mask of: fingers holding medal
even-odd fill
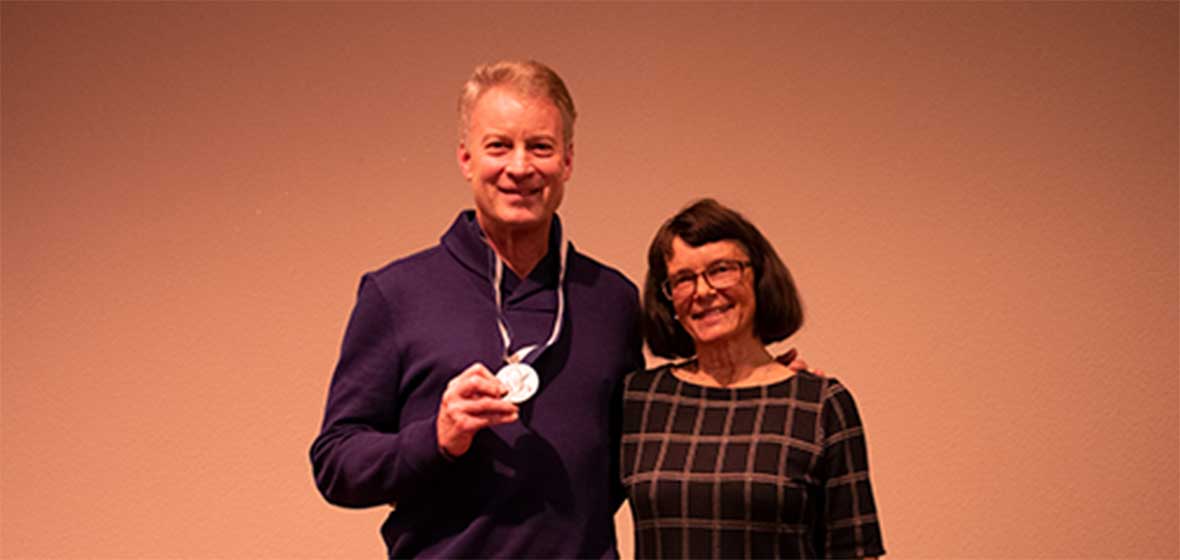
[[[453,457],[461,456],[467,452],[476,433],[483,428],[516,421],[519,413],[517,406],[506,398],[513,391],[477,361],[449,381],[440,403],[436,426],[439,447],[447,454]]]

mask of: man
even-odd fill
[[[502,62],[477,68],[465,86],[460,102],[459,167],[473,190],[475,210],[461,213],[437,246],[396,261],[363,277],[329,392],[322,430],[310,449],[317,486],[328,501],[348,508],[395,504],[381,531],[390,556],[490,557],[617,557],[612,516],[622,499],[617,475],[618,393],[623,375],[643,366],[637,323],[637,289],[623,275],[577,252],[565,240],[556,213],[572,170],[575,109],[561,78],[537,62]]]

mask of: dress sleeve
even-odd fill
[[[823,450],[818,464],[821,481],[824,486],[823,527],[823,556],[827,558],[861,558],[884,555],[884,550],[869,475],[866,443],[863,426],[851,393],[834,378],[825,387],[822,408]]]
[[[439,451],[434,416],[400,426],[398,409],[401,366],[397,349],[395,316],[376,281],[367,274],[361,281],[356,304],[346,330],[339,360],[331,382],[321,431],[311,446],[310,455],[317,488],[330,503],[347,507],[366,507],[392,503],[406,498],[410,492],[428,487],[428,483],[451,463]]]

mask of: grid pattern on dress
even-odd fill
[[[836,380],[802,373],[771,385],[734,389],[710,388],[680,381],[668,366],[632,374],[625,382],[621,469],[634,517],[637,558],[710,558],[765,557],[794,558],[878,556],[884,553],[869,477],[864,433],[852,395]]]

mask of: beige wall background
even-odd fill
[[[810,318],[788,345],[853,388],[865,419],[886,546],[894,558],[1175,558],[1180,556],[1180,300],[1180,186],[1178,182],[1178,3],[622,4],[92,4],[2,3],[2,431],[0,556],[11,558],[375,558],[384,555],[377,528],[386,511],[334,509],[315,493],[307,457],[360,273],[434,243],[470,195],[454,164],[456,93],[474,64],[504,57],[534,57],[555,66],[566,78],[578,105],[575,170],[562,213],[579,247],[641,281],[647,244],[659,223],[693,197],[714,196],[746,213],[775,243],[799,282]],[[630,555],[629,517],[619,515],[623,553]]]

